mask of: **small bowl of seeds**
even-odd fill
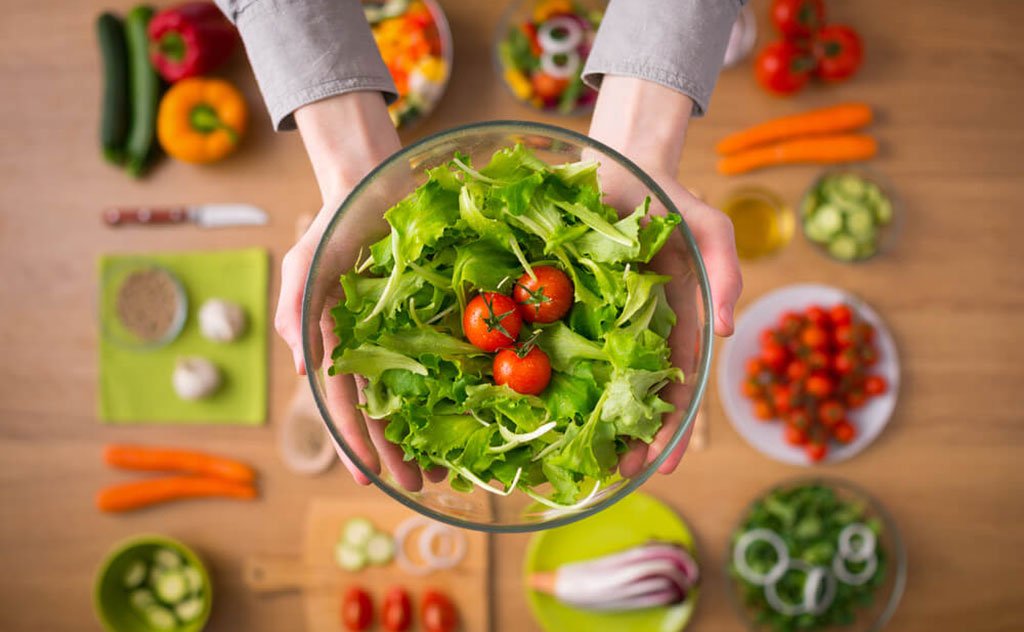
[[[130,259],[113,265],[107,269],[102,279],[101,298],[101,320],[104,336],[110,341],[124,347],[142,349],[161,347],[175,340],[182,331],[187,315],[187,295],[181,282],[175,274],[163,266],[144,259]]]

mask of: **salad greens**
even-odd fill
[[[835,625],[849,625],[856,619],[856,610],[873,604],[875,594],[887,575],[886,552],[881,546],[882,522],[870,515],[863,501],[841,499],[832,487],[816,483],[774,490],[755,503],[746,519],[733,535],[733,561],[730,568],[742,601],[751,611],[756,623],[776,632],[820,629]],[[850,531],[870,535],[870,549],[851,549]],[[807,588],[812,576],[817,583],[813,588]]]
[[[345,296],[332,311],[340,343],[334,351],[330,374],[358,374],[367,378],[365,411],[372,419],[389,420],[384,434],[422,467],[447,466],[452,487],[468,492],[475,485],[502,495],[520,487],[545,505],[569,506],[610,478],[629,438],[650,442],[672,406],[658,395],[666,384],[683,381],[682,371],[670,365],[667,338],[676,318],[664,295],[668,277],[641,269],[662,248],[681,219],[675,214],[651,215],[649,197],[624,219],[602,200],[595,161],[549,166],[520,144],[495,153],[487,165],[477,169],[459,152],[449,163],[426,171],[427,181],[384,214],[391,232],[361,254],[354,268],[340,276]],[[492,382],[492,357],[463,339],[462,310],[478,291],[511,292],[513,281],[539,264],[558,267],[573,280],[575,304],[563,321],[523,326],[522,340],[536,333],[538,346],[550,357],[552,381],[540,396],[523,395]],[[552,492],[544,497],[531,488],[550,482]]]

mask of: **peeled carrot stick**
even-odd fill
[[[133,510],[168,501],[204,497],[220,497],[250,500],[256,497],[256,490],[252,485],[233,482],[211,477],[177,476],[144,480],[111,486],[100,490],[96,497],[96,508],[106,512],[120,512]]]
[[[847,132],[863,127],[871,123],[873,116],[871,108],[864,103],[849,103],[818,109],[770,120],[727,136],[715,146],[718,154],[729,155],[756,146],[796,137]]]
[[[724,175],[734,175],[769,166],[798,163],[811,163],[824,164],[862,160],[873,157],[877,152],[877,144],[874,138],[866,135],[834,135],[827,136],[803,138],[752,149],[719,159],[717,167],[719,172]]]
[[[255,478],[255,472],[246,464],[226,458],[189,450],[155,448],[130,445],[108,445],[104,454],[104,460],[110,466],[123,469],[149,471],[171,471],[209,476],[240,483],[251,483]]]

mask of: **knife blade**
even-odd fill
[[[203,205],[160,207],[122,207],[106,209],[103,214],[104,222],[110,226],[141,225],[163,225],[192,223],[205,228],[218,227],[264,225],[268,220],[267,212],[250,204],[205,204]]]

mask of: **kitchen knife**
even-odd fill
[[[265,211],[249,204],[206,204],[204,205],[163,207],[111,208],[104,211],[103,216],[104,222],[110,226],[141,225],[164,225],[190,223],[203,227],[218,227],[263,225],[267,223],[269,217]]]

